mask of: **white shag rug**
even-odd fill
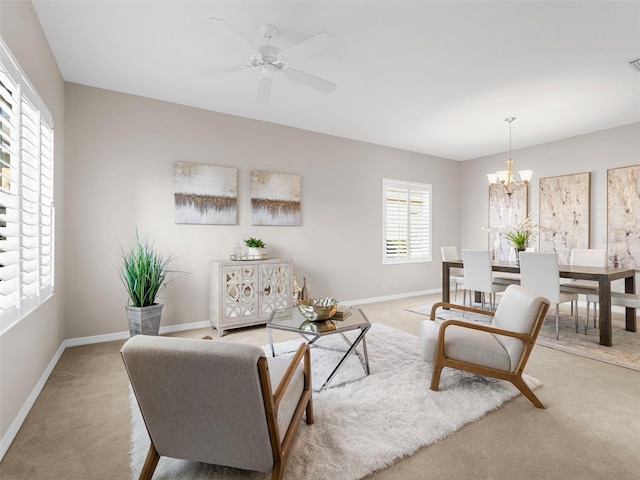
[[[511,384],[447,368],[443,371],[439,392],[429,390],[432,366],[421,359],[418,338],[405,332],[375,323],[366,335],[371,374],[367,377],[358,358],[352,355],[331,383],[337,385],[346,380],[355,379],[349,383],[313,394],[315,424],[308,426],[305,422],[301,425],[285,471],[285,478],[299,480],[356,480],[385,467],[423,447],[446,437],[470,422],[477,420],[519,394]],[[267,480],[271,475],[161,457],[153,479],[225,479]],[[149,447],[149,439],[136,402],[131,394],[132,445],[131,450],[132,478],[137,479]],[[311,353],[314,388],[319,388],[339,359],[339,353],[325,348],[313,348]],[[321,345],[342,348],[346,345],[336,334],[320,339]],[[299,341],[276,344],[276,354],[294,350]],[[527,376],[527,381],[533,389],[541,384],[537,380]]]

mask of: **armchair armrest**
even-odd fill
[[[532,335],[497,328],[487,325],[472,323],[456,320],[447,320],[441,324],[439,334],[440,338],[444,336],[444,332],[446,328],[453,325],[460,326],[465,328],[483,331],[494,334],[512,337],[520,339],[524,341],[531,339]]]
[[[305,384],[310,382],[309,376],[310,374],[310,357],[308,344],[304,343],[299,346],[299,347],[291,361],[273,395],[274,401],[274,407],[276,411],[290,383],[294,373],[299,364],[304,358]]]
[[[435,321],[435,316],[437,309],[441,307],[446,308],[457,310],[466,311],[470,312],[489,316],[493,317],[495,314],[495,312],[486,310],[479,309],[471,307],[467,307],[462,305],[445,302],[436,302],[432,307],[430,316],[430,320]]]

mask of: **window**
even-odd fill
[[[51,115],[23,73],[6,46],[0,38],[0,334],[50,297],[53,292],[53,235],[54,221],[53,192],[53,124]]]
[[[407,263],[431,261],[431,185],[386,179],[383,179],[383,264]]]

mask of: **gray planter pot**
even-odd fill
[[[130,334],[131,337],[141,334],[146,335],[158,335],[160,324],[163,304],[157,303],[147,307],[136,307],[128,305],[126,307],[128,318]]]

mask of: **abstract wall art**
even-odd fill
[[[237,221],[237,169],[233,168],[178,161],[174,163],[175,220],[176,224],[206,224],[235,225]]]
[[[539,182],[539,247],[541,252],[557,252],[561,265],[568,265],[570,262],[571,248],[589,249],[591,173],[587,172],[569,175],[541,178]]]
[[[252,225],[301,225],[301,176],[297,175],[260,171],[252,171],[250,184],[251,194]]]
[[[611,169],[607,169],[607,245],[609,265],[614,267],[640,269],[640,165],[632,166]]]
[[[494,260],[503,261],[510,261],[513,250],[513,246],[510,241],[505,238],[504,228],[515,224],[526,217],[528,213],[528,186],[524,186],[515,190],[510,198],[507,194],[505,190],[501,185],[489,185],[489,249]]]

